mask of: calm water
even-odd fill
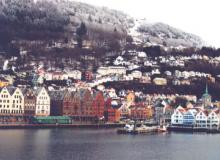
[[[117,135],[115,130],[90,130],[82,129],[84,130],[72,129],[48,129],[42,130],[0,130],[0,160],[75,160],[220,160],[220,135],[216,134],[211,135],[205,134],[179,134],[175,133],[167,134],[145,135]]]

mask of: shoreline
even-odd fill
[[[62,128],[91,128],[97,129],[101,128],[99,129],[117,128],[124,127],[124,124],[117,124],[111,123],[113,124],[0,124],[0,130],[3,129],[45,129]]]
[[[166,129],[170,132],[174,132],[187,133],[200,133],[198,132],[203,133],[220,133],[220,129],[216,129],[202,128],[186,127],[179,127],[175,126],[171,126]]]

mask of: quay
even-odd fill
[[[193,127],[177,126],[171,126],[167,127],[167,130],[170,132],[184,132],[188,133],[186,132],[190,133],[197,132],[212,133],[220,133],[220,129],[214,128],[213,129],[209,128],[203,128]]]
[[[60,128],[96,128],[94,129],[103,128],[118,128],[126,126],[124,125],[126,124],[112,123],[107,123],[105,124],[0,124],[0,129],[43,129]]]

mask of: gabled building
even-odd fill
[[[24,113],[24,96],[21,90],[21,89],[13,87],[5,87],[1,90],[0,95],[0,114],[5,115],[23,115]]]
[[[51,101],[50,106],[50,115],[53,116],[62,116],[63,112],[63,103],[64,97],[66,92],[62,91],[51,91],[50,93],[49,91],[50,101]]]
[[[10,93],[6,87],[5,87],[1,89],[0,94],[0,114],[2,115],[6,115],[11,114],[12,106],[11,98],[11,94]]]
[[[183,116],[183,125],[188,126],[194,126],[196,123],[196,118],[197,110],[193,109],[190,109],[184,113]]]
[[[206,111],[199,111],[196,115],[196,127],[203,128],[207,128],[208,114]]]
[[[11,90],[11,93],[12,97],[11,95],[12,107],[11,112],[12,114],[23,115],[24,113],[24,95],[21,89],[19,88],[12,88],[8,90]]]
[[[93,114],[95,117],[102,118],[104,117],[104,113],[105,103],[104,97],[102,92],[95,92],[93,95],[93,104],[92,106]]]
[[[182,125],[183,123],[183,116],[186,111],[185,110],[183,107],[180,106],[178,107],[174,110],[174,112],[171,117],[171,124],[174,125]]]
[[[63,115],[68,116],[76,116],[80,114],[80,97],[79,97],[74,93],[76,92],[72,92],[68,91],[65,95],[64,97],[63,104]]]
[[[78,91],[81,92],[80,99],[81,97],[81,115],[87,117],[96,115],[95,114],[96,108],[93,108],[93,98],[90,90],[87,89],[85,90]]]
[[[24,115],[27,116],[34,116],[36,112],[36,96],[33,91],[34,90],[27,90],[25,94],[24,95]]]
[[[213,129],[219,129],[220,125],[220,117],[219,110],[215,111],[213,111],[209,113],[207,123],[207,127]]]
[[[36,108],[35,115],[38,116],[49,116],[50,114],[50,99],[49,95],[47,91],[44,87],[40,88],[39,87],[36,91],[35,89],[36,101]]]
[[[119,116],[121,115],[120,112],[119,107],[120,109],[120,104],[115,100],[110,99],[112,98],[107,98],[105,101],[105,109],[104,113],[105,119],[107,122],[117,122],[119,121],[121,117]]]

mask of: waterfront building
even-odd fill
[[[39,87],[36,91],[35,89],[36,101],[36,108],[35,115],[38,116],[49,116],[50,114],[50,97],[47,91],[44,87],[40,88]]]
[[[94,93],[93,96],[94,96],[93,99],[93,103],[92,107],[93,113],[94,116],[99,118],[103,118],[104,116],[105,101],[104,98],[103,93],[98,91],[99,92]]]
[[[24,96],[21,90],[21,89],[13,87],[5,87],[1,90],[0,95],[0,113],[4,115],[23,115],[24,111]]]
[[[16,114],[23,115],[24,113],[24,96],[25,90],[19,89],[21,88],[16,88],[13,93],[12,96],[12,114]]]
[[[24,96],[24,115],[29,116],[34,116],[36,111],[36,97],[33,91],[34,90],[27,90]]]
[[[182,125],[183,123],[183,116],[186,111],[185,110],[183,107],[180,106],[178,107],[174,110],[174,112],[171,117],[171,124],[174,125]]]
[[[149,107],[144,105],[146,104],[134,104],[136,105],[132,105],[130,109],[131,109],[131,111],[130,118],[136,120],[144,120],[152,118],[153,112],[151,108],[147,108]]]
[[[86,117],[95,116],[96,112],[95,114],[95,108],[93,108],[93,98],[90,90],[86,89],[81,89],[76,93],[78,93],[81,100],[81,116],[82,116]]]
[[[163,108],[163,117],[162,115],[163,123],[166,124],[170,124],[171,122],[171,117],[174,111],[174,110],[171,106],[167,105],[166,104]]]
[[[183,116],[183,125],[188,126],[194,126],[196,123],[196,118],[197,110],[193,109],[190,109],[184,113]]]
[[[51,102],[50,105],[51,103],[50,110],[50,115],[53,116],[62,116],[63,112],[63,103],[64,97],[66,92],[64,91],[50,91],[49,94]]]
[[[205,111],[201,111],[197,113],[196,116],[196,127],[203,128],[207,128],[208,113]]]
[[[11,102],[11,95],[6,87],[5,87],[1,89],[0,94],[0,111],[1,115],[6,115],[11,113],[11,105],[12,107]]]
[[[111,123],[117,122],[119,121],[121,117],[120,116],[121,114],[119,109],[120,105],[119,104],[116,100],[111,100],[113,99],[109,98],[105,101],[105,109],[104,113],[105,119],[107,122],[113,122]]]
[[[207,123],[207,127],[213,129],[214,128],[219,129],[220,123],[220,117],[219,110],[215,111],[213,111],[209,113]]]
[[[72,92],[68,91],[65,95],[64,97],[63,104],[63,115],[66,116],[79,116],[81,112],[80,109],[81,107],[80,98],[78,94],[75,93],[77,92]]]

